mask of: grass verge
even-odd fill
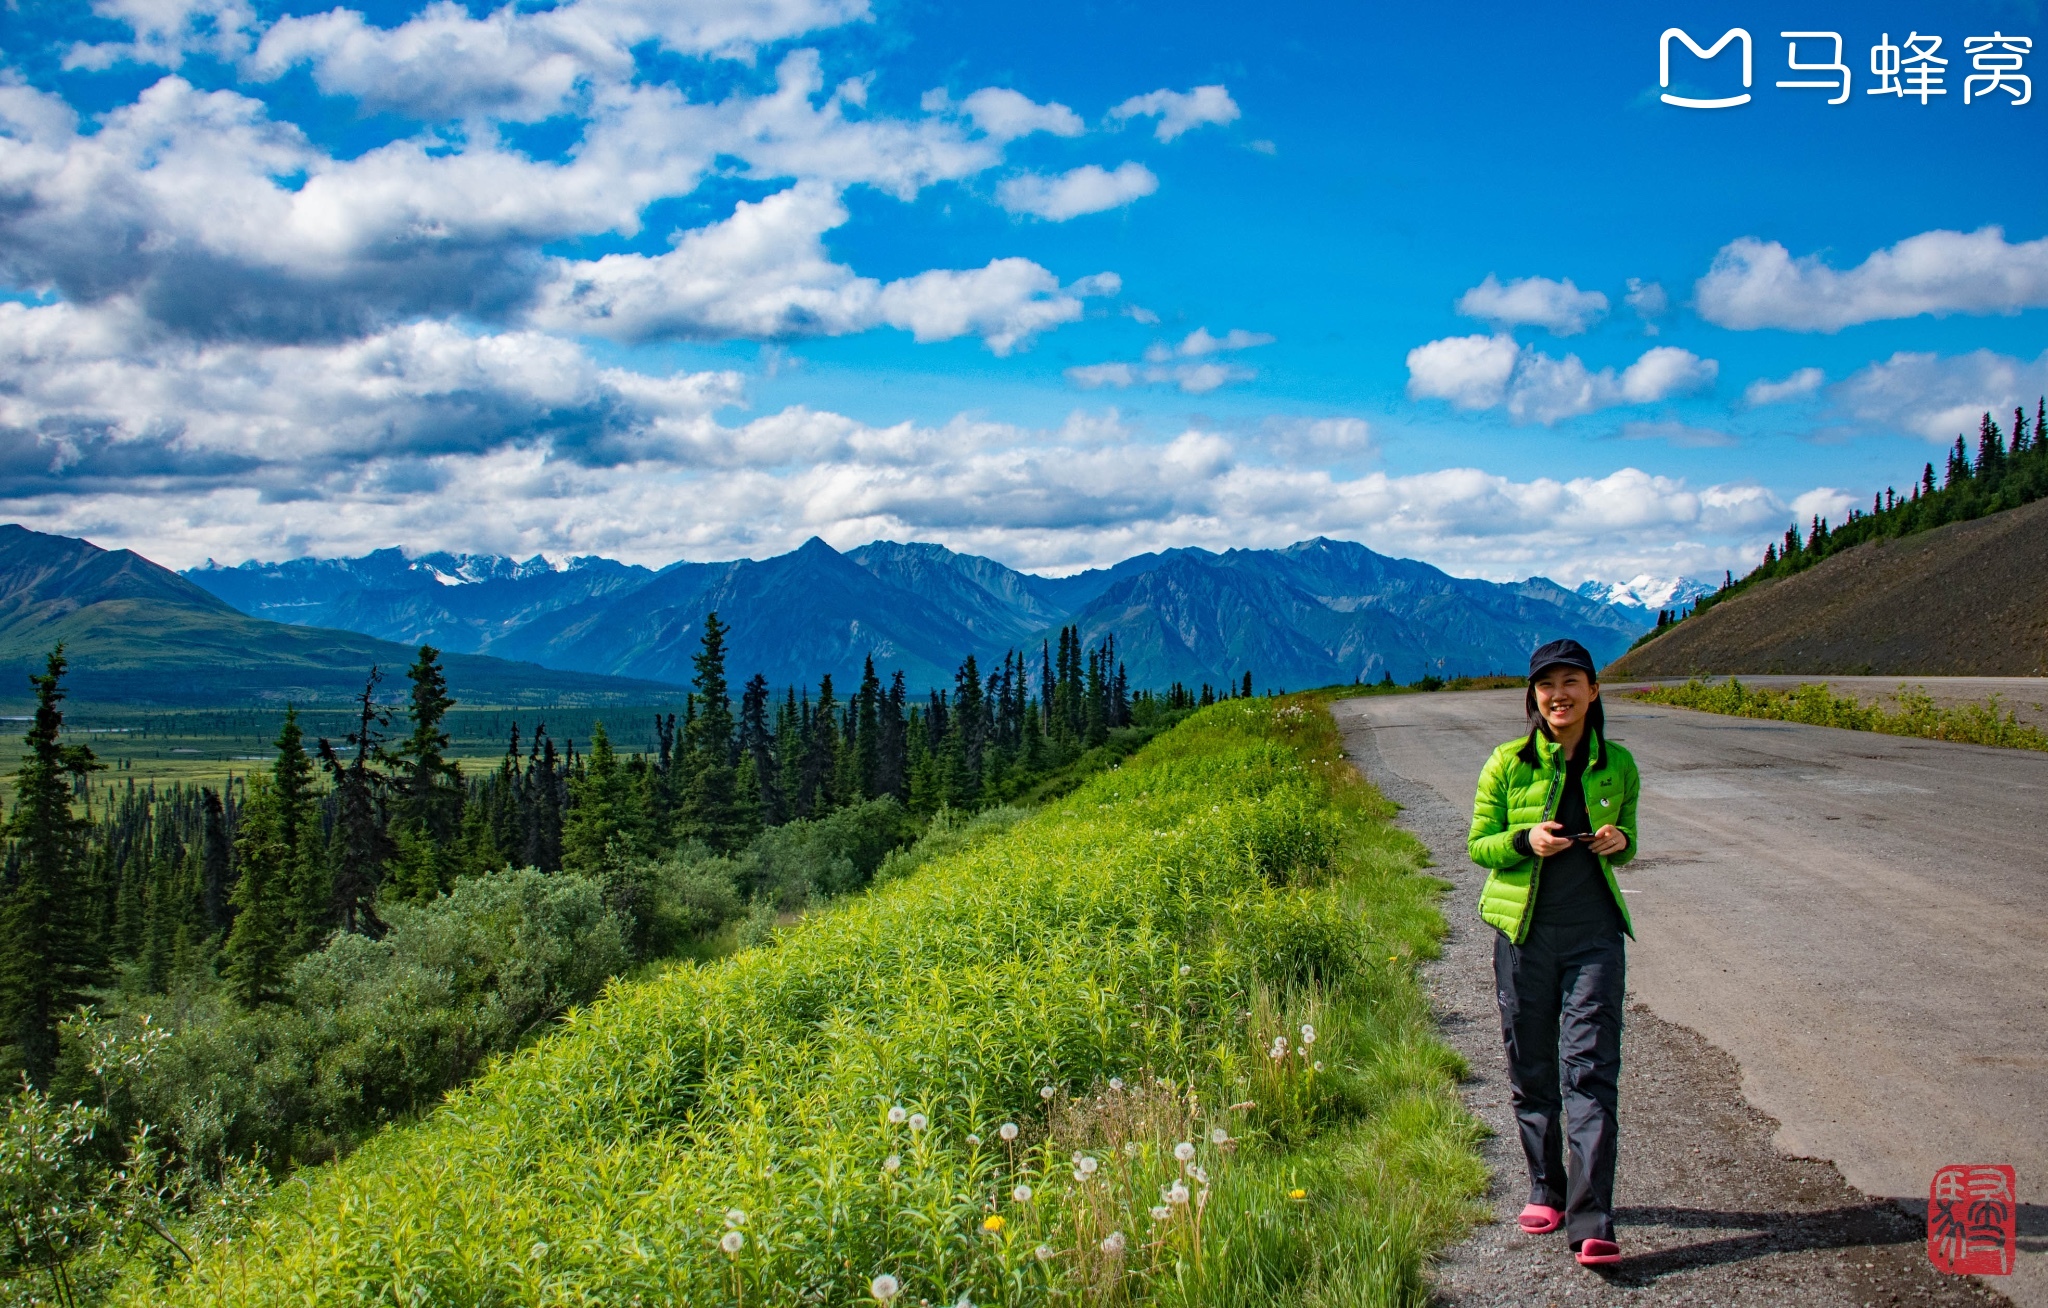
[[[1414,969],[1443,931],[1418,844],[1386,822],[1392,808],[1345,765],[1334,723],[1311,699],[1232,700],[1203,711],[1064,800],[729,958],[618,986],[547,1040],[500,1064],[419,1124],[387,1132],[338,1165],[299,1173],[239,1237],[194,1250],[196,1265],[161,1285],[138,1267],[114,1297],[129,1304],[1039,1303],[1420,1305],[1429,1254],[1475,1219],[1486,1176],[1455,1088],[1459,1059],[1438,1040]]]
[[[1996,695],[1983,703],[1941,707],[1926,694],[1901,685],[1893,698],[1899,707],[1894,711],[1834,694],[1823,684],[1806,684],[1787,691],[1748,688],[1733,678],[1713,684],[1698,678],[1677,686],[1664,686],[1626,693],[1633,699],[1730,715],[2001,747],[2048,750],[2048,733],[2019,721],[2010,710],[2002,711]]]

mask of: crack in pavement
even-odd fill
[[[1469,1063],[1464,1102],[1493,1132],[1481,1147],[1492,1177],[1494,1220],[1442,1254],[1433,1277],[1434,1302],[1447,1308],[1489,1308],[1538,1304],[1755,1306],[1988,1305],[2011,1302],[1976,1280],[1938,1274],[1925,1258],[1924,1227],[1893,1204],[1869,1198],[1845,1182],[1830,1161],[1784,1156],[1771,1143],[1778,1124],[1744,1100],[1736,1061],[1689,1029],[1665,1021],[1631,998],[1625,1024],[1617,1217],[1625,1262],[1603,1274],[1576,1266],[1561,1233],[1529,1237],[1513,1221],[1526,1199],[1527,1177],[1514,1134],[1493,988],[1491,931],[1473,911],[1484,875],[1465,855],[1468,815],[1434,788],[1394,773],[1383,760],[1368,717],[1370,699],[1334,704],[1352,764],[1402,810],[1396,821],[1426,844],[1440,876],[1453,883],[1443,906],[1450,929],[1441,958],[1423,969],[1442,1035]]]

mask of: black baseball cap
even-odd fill
[[[1589,652],[1578,642],[1568,638],[1551,641],[1538,647],[1530,656],[1529,679],[1532,683],[1545,669],[1560,665],[1582,669],[1590,680],[1597,680],[1597,669]]]

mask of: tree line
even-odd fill
[[[1903,493],[1894,486],[1874,493],[1870,510],[1852,509],[1838,526],[1815,514],[1803,534],[1798,524],[1788,527],[1782,539],[1768,544],[1761,562],[1741,579],[1727,578],[1722,589],[1700,599],[1688,613],[1696,614],[1761,580],[1790,576],[1811,567],[1830,556],[1870,541],[1901,537],[2020,506],[2048,496],[2048,397],[2041,397],[2031,420],[2023,406],[2014,408],[2009,435],[1989,411],[1981,416],[1974,454],[1960,435],[1948,452],[1940,478],[1931,460]],[[1686,615],[1662,614],[1653,636]]]

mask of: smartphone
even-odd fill
[[[1569,840],[1590,842],[1596,838],[1596,833],[1591,832],[1569,834],[1558,833],[1560,837]]]

